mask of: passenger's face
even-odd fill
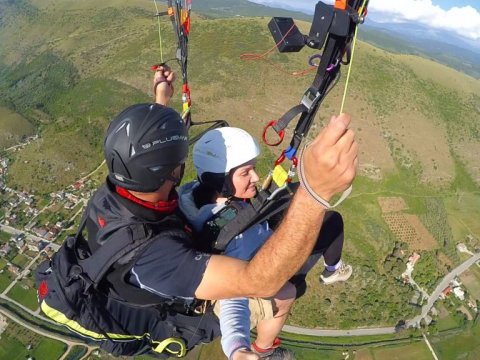
[[[255,167],[256,161],[252,159],[252,161],[238,167],[232,171],[231,176],[231,180],[235,191],[234,196],[238,198],[242,198],[246,199],[253,198],[256,194],[257,190],[255,184],[259,181],[259,177],[255,171]]]

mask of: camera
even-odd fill
[[[329,33],[334,36],[348,36],[354,19],[348,10],[337,9],[333,5],[329,5],[319,1],[316,6],[313,21],[308,35],[303,35],[295,24],[292,18],[282,17],[273,17],[269,23],[268,27],[280,52],[298,52],[306,45],[311,48],[320,50],[324,45],[326,38]]]

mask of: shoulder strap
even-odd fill
[[[84,259],[78,259],[78,264],[81,268],[82,275],[87,277],[85,280],[92,286],[97,287],[99,283],[111,267],[123,257],[139,249],[147,243],[153,238],[153,233],[157,234],[163,231],[179,229],[179,222],[168,218],[158,223],[144,223],[131,221],[130,223],[121,224],[116,231],[112,233],[112,238],[105,242],[88,257]],[[82,233],[85,227],[88,216],[88,206],[82,218],[79,228],[75,236],[73,247],[77,248],[78,241],[84,239]]]
[[[149,241],[150,241],[152,237],[143,224],[128,224],[121,228],[114,233],[111,239],[95,250],[91,256],[83,260],[79,260],[78,262],[82,269],[84,274],[86,274],[96,287],[107,271],[117,262],[123,257]]]
[[[287,209],[290,204],[292,197],[298,186],[298,182],[290,185],[288,187],[279,192],[275,198],[269,201],[264,201],[261,207],[257,208],[255,203],[245,207],[239,208],[236,217],[221,228],[214,244],[214,248],[221,251],[225,250],[229,242],[235,237],[250,227],[254,225],[281,215]],[[278,223],[277,219],[274,220]]]

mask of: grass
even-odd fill
[[[460,325],[455,317],[449,314],[448,316],[442,319],[438,319],[437,322],[437,327],[438,331],[442,331],[449,330],[456,328],[458,328]]]
[[[463,284],[467,289],[468,293],[475,299],[480,300],[480,269],[478,266],[474,265],[467,271],[462,274],[460,278]]]
[[[34,127],[24,118],[17,113],[10,110],[10,109],[0,106],[0,149],[8,147],[14,145],[20,141],[24,136],[32,135],[34,131]]]
[[[478,359],[480,355],[480,345],[478,342],[478,338],[480,335],[480,327],[478,323],[473,326],[462,333],[445,337],[431,338],[431,343],[436,353],[441,360],[446,359],[450,360],[465,359],[471,360]]]
[[[428,360],[432,359],[432,355],[426,344],[422,342],[412,344],[392,347],[378,348],[371,349],[371,353],[373,354],[373,359],[376,360],[390,359],[391,360],[408,360],[412,359],[421,360]]]
[[[30,259],[26,256],[22,254],[18,254],[12,261],[12,263],[16,265],[20,268],[24,268],[29,262],[32,259]]]
[[[32,351],[32,356],[36,359],[58,359],[62,356],[66,349],[66,345],[60,342],[48,339],[43,339]]]
[[[0,270],[5,268],[7,265],[7,260],[2,258],[0,258]]]
[[[0,243],[4,243],[8,241],[10,240],[8,239],[10,239],[12,235],[3,231],[0,230]]]
[[[9,286],[12,281],[12,280],[10,277],[8,270],[4,269],[4,272],[0,274],[0,292],[2,292]]]
[[[33,311],[37,310],[38,306],[37,293],[35,288],[28,282],[24,280],[20,280],[8,293],[8,297],[16,301],[25,306]],[[28,286],[27,290],[22,287],[23,285]]]
[[[0,360],[23,360],[27,357],[28,353],[26,350],[25,345],[13,338],[5,336],[0,337]]]
[[[56,340],[45,338],[15,323],[10,323],[0,339],[0,360],[23,360],[31,356],[38,360],[52,360],[59,359],[65,351],[66,347],[63,343]],[[31,350],[27,350],[27,345],[31,345]]]

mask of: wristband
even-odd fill
[[[306,144],[303,149],[302,154],[299,160],[298,167],[299,171],[298,172],[298,177],[301,185],[308,194],[313,199],[317,202],[323,207],[327,210],[333,209],[342,203],[350,194],[352,190],[352,185],[349,186],[343,193],[339,199],[334,205],[330,205],[328,201],[324,199],[320,196],[312,189],[307,180],[304,172],[303,161],[303,157],[306,147],[310,144]]]

